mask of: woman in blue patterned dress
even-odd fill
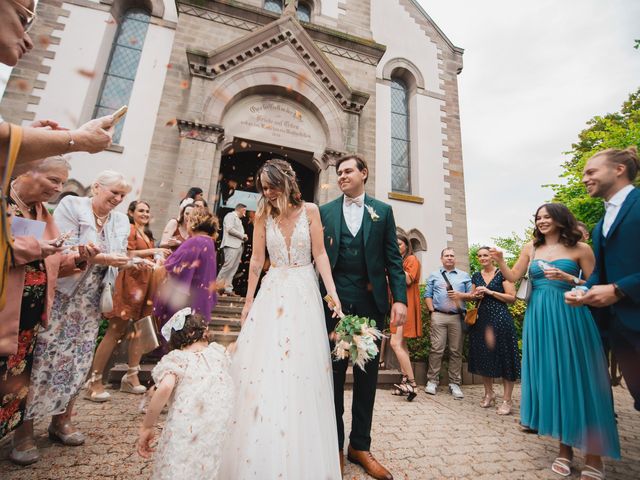
[[[578,283],[580,269],[586,279],[592,272],[596,261],[589,245],[579,241],[582,237],[574,217],[564,205],[553,203],[540,206],[535,215],[534,240],[525,245],[513,269],[508,269],[501,251],[492,248],[491,255],[498,263],[501,271],[507,280],[515,282],[525,275],[528,269],[533,287],[525,317],[523,338],[521,425],[537,430],[540,435],[547,435],[558,439],[560,443],[559,454],[550,467],[559,475],[568,477],[571,473],[574,447],[585,451],[586,458],[581,480],[604,479],[603,456],[620,458],[619,438],[615,421],[606,360],[602,348],[600,336],[592,316],[587,308],[572,308],[564,302],[564,293]],[[566,281],[567,273],[571,275],[571,282]]]
[[[507,305],[515,301],[515,286],[505,279],[490,257],[489,247],[480,247],[477,252],[477,257],[482,269],[472,275],[473,293],[480,301],[476,323],[468,331],[469,343],[468,370],[472,373],[482,376],[485,392],[481,407],[488,408],[495,404],[496,395],[493,389],[493,378],[503,378],[503,401],[497,409],[498,415],[510,415],[512,408],[512,394],[515,382],[520,376],[520,355],[515,325]]]

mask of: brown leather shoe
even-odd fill
[[[340,450],[339,453],[339,459],[341,475],[342,477],[344,474],[344,454],[342,450]]]
[[[353,449],[350,444],[348,447],[347,458],[352,463],[362,466],[366,473],[377,480],[393,480],[393,477],[389,471],[377,461],[369,451],[362,451]]]

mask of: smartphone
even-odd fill
[[[124,116],[127,112],[128,110],[128,106],[124,105],[112,114],[113,120],[112,126],[115,126]]]
[[[71,230],[67,232],[62,234],[54,241],[53,245],[56,247],[62,247],[66,240],[67,240],[72,236],[73,232]]]

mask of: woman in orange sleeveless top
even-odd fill
[[[405,235],[398,233],[397,237],[399,249],[403,259],[403,269],[405,273],[407,288],[407,319],[405,325],[398,327],[391,325],[391,337],[390,344],[399,362],[403,376],[401,383],[396,385],[391,394],[400,396],[407,395],[407,401],[412,401],[417,394],[417,388],[411,363],[406,338],[414,338],[422,336],[422,322],[420,308],[419,286],[421,265],[412,250],[411,244]]]

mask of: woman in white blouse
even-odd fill
[[[130,227],[128,217],[123,213],[113,211],[130,191],[131,187],[120,173],[108,170],[102,172],[93,184],[91,197],[66,196],[61,200],[54,213],[55,222],[62,233],[70,232],[70,245],[75,249],[99,249],[101,253],[97,254],[84,272],[58,280],[48,328],[39,334],[36,345],[26,414],[24,424],[14,432],[14,449],[9,457],[15,462],[24,465],[36,462],[39,457],[33,434],[33,420],[53,415],[48,430],[49,436],[65,445],[77,446],[84,443],[84,436],[71,422],[74,401],[90,369],[94,353],[96,341],[103,311],[110,310],[110,297],[118,270],[129,265],[129,259],[126,253]]]

